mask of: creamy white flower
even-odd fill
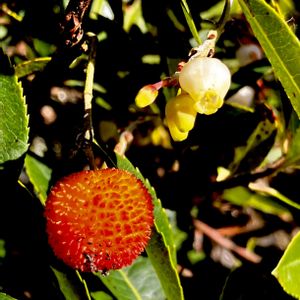
[[[211,114],[217,111],[222,106],[224,98],[228,91],[231,83],[231,74],[227,66],[218,59],[206,57],[200,57],[191,60],[184,65],[179,75],[179,81],[181,88],[191,96],[195,102],[195,107],[199,113]]]

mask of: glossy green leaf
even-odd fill
[[[34,73],[43,70],[47,64],[51,59],[50,57],[40,57],[42,58],[37,58],[30,60],[28,60],[15,66],[15,73],[18,78],[20,78]]]
[[[131,266],[124,268],[120,270],[110,271],[109,275],[104,276],[99,273],[96,274],[118,300],[150,300],[154,299],[159,300],[164,300],[165,297],[158,278],[149,259],[144,257],[139,257]]]
[[[210,20],[219,18],[221,16],[224,9],[224,0],[218,2],[212,6],[207,10],[202,12],[200,12],[200,15],[203,20]],[[233,1],[230,11],[230,12],[232,15],[236,14],[236,15],[241,13],[241,9],[237,1]]]
[[[102,291],[98,291],[94,292],[91,292],[92,299],[95,300],[113,300],[113,298],[109,295]]]
[[[28,133],[29,135],[28,122],[27,109],[23,95],[21,85],[17,80],[17,78],[7,56],[0,52],[0,88],[1,92],[0,103],[0,164],[11,160],[15,160],[22,156],[28,150]]]
[[[57,279],[60,290],[64,296],[66,300],[81,300],[81,298],[76,287],[73,285],[69,279],[66,274],[58,270],[53,267],[51,267],[52,270],[55,275],[56,279]]]
[[[300,161],[300,126],[295,132],[292,138],[292,140],[288,149],[286,156],[286,165],[290,165],[294,163],[296,163]]]
[[[153,231],[152,237],[146,249],[147,254],[150,259],[153,266],[156,271],[167,298],[172,300],[183,299],[183,291],[180,283],[179,276],[176,269],[177,264],[176,257],[176,249],[172,234],[172,230],[166,213],[161,204],[160,200],[157,199],[155,191],[147,179],[144,178],[138,169],[133,166],[130,161],[123,157],[117,155],[117,168],[124,169],[132,173],[140,179],[141,179],[151,194],[153,199],[154,205],[155,227]]]
[[[129,9],[125,10],[124,13],[124,18],[123,27],[126,32],[129,32],[133,25],[138,26],[142,33],[148,32],[147,31],[147,27],[145,21],[143,17],[142,6],[141,1],[137,1],[133,2]]]
[[[252,192],[248,189],[244,187],[240,186],[230,189],[226,189],[223,194],[223,198],[228,201],[234,204],[247,207],[251,207],[268,214],[272,214],[281,216],[285,216],[291,218],[289,211],[284,207],[276,202],[270,197],[260,194]]]
[[[29,155],[26,155],[25,160],[25,168],[30,181],[32,184],[36,193],[42,204],[46,204],[45,203],[47,196],[48,187],[51,176],[52,170],[47,166],[35,158]]]
[[[292,240],[288,246],[278,264],[272,273],[278,280],[281,285],[286,292],[296,298],[296,299],[300,299],[300,286],[299,282],[300,266],[300,233],[298,233]]]
[[[0,293],[0,300],[17,300],[17,299],[10,296],[4,293]]]
[[[277,199],[283,203],[300,210],[300,204],[290,199],[284,195],[282,194],[277,190],[267,185],[262,185],[261,187],[258,183],[257,187],[255,183],[250,183],[249,186],[250,187],[254,190],[264,193],[266,195],[268,195]]]
[[[241,146],[235,148],[234,157],[229,167],[230,171],[233,173],[238,170],[243,161],[249,160],[249,154],[254,151],[258,149],[260,145],[261,145],[271,137],[273,136],[276,131],[276,127],[272,121],[266,118],[259,122],[257,126],[251,134],[248,139],[245,145]],[[256,158],[260,158],[257,156],[256,154]]]
[[[293,107],[299,118],[300,116],[300,71],[300,62],[299,58],[300,52],[300,43],[296,36],[283,18],[264,0],[238,0],[247,19],[250,24],[255,35],[262,47],[285,91],[290,100]]]
[[[202,42],[197,30],[196,26],[192,17],[190,10],[186,1],[187,0],[181,0],[181,6],[185,17],[190,30],[194,38],[198,44],[198,45],[202,44]]]
[[[115,271],[111,271],[107,277],[104,276],[99,273],[96,274],[102,281],[115,297],[119,300],[142,300],[142,299],[138,291],[132,284],[125,271],[121,270],[117,270]]]

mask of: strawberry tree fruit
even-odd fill
[[[144,250],[150,238],[154,220],[152,198],[147,189],[139,179],[127,171],[113,168],[85,171],[74,173],[59,180],[52,188],[48,196],[45,207],[46,227],[49,243],[55,255],[66,264],[75,269],[85,272],[91,272],[100,271],[104,273],[113,269],[119,269],[132,263]]]
[[[216,112],[223,104],[225,95],[226,95],[230,87],[231,81],[231,74],[227,66],[218,59],[209,57],[200,57],[189,60],[183,67],[179,75],[179,82],[182,89],[191,96],[194,101],[194,107],[200,114],[211,114]]]

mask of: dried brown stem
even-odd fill
[[[237,245],[231,240],[221,235],[219,231],[218,230],[211,227],[205,223],[199,220],[194,220],[194,225],[197,231],[198,231],[202,232],[209,237],[218,244],[227,249],[236,253],[240,256],[251,262],[255,263],[259,263],[261,261],[261,257],[245,248],[241,247]]]
[[[63,32],[64,41],[65,45],[71,47],[79,43],[83,36],[83,32],[82,25],[83,19],[91,3],[91,0],[70,0],[66,8],[65,12],[64,19],[61,23],[61,27]]]

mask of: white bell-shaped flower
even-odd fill
[[[184,65],[179,75],[179,81],[181,88],[191,96],[195,103],[194,107],[199,113],[206,114],[210,114],[214,113],[222,106],[225,96],[230,88],[231,80],[231,74],[227,66],[218,59],[207,57],[199,57],[191,60]]]

